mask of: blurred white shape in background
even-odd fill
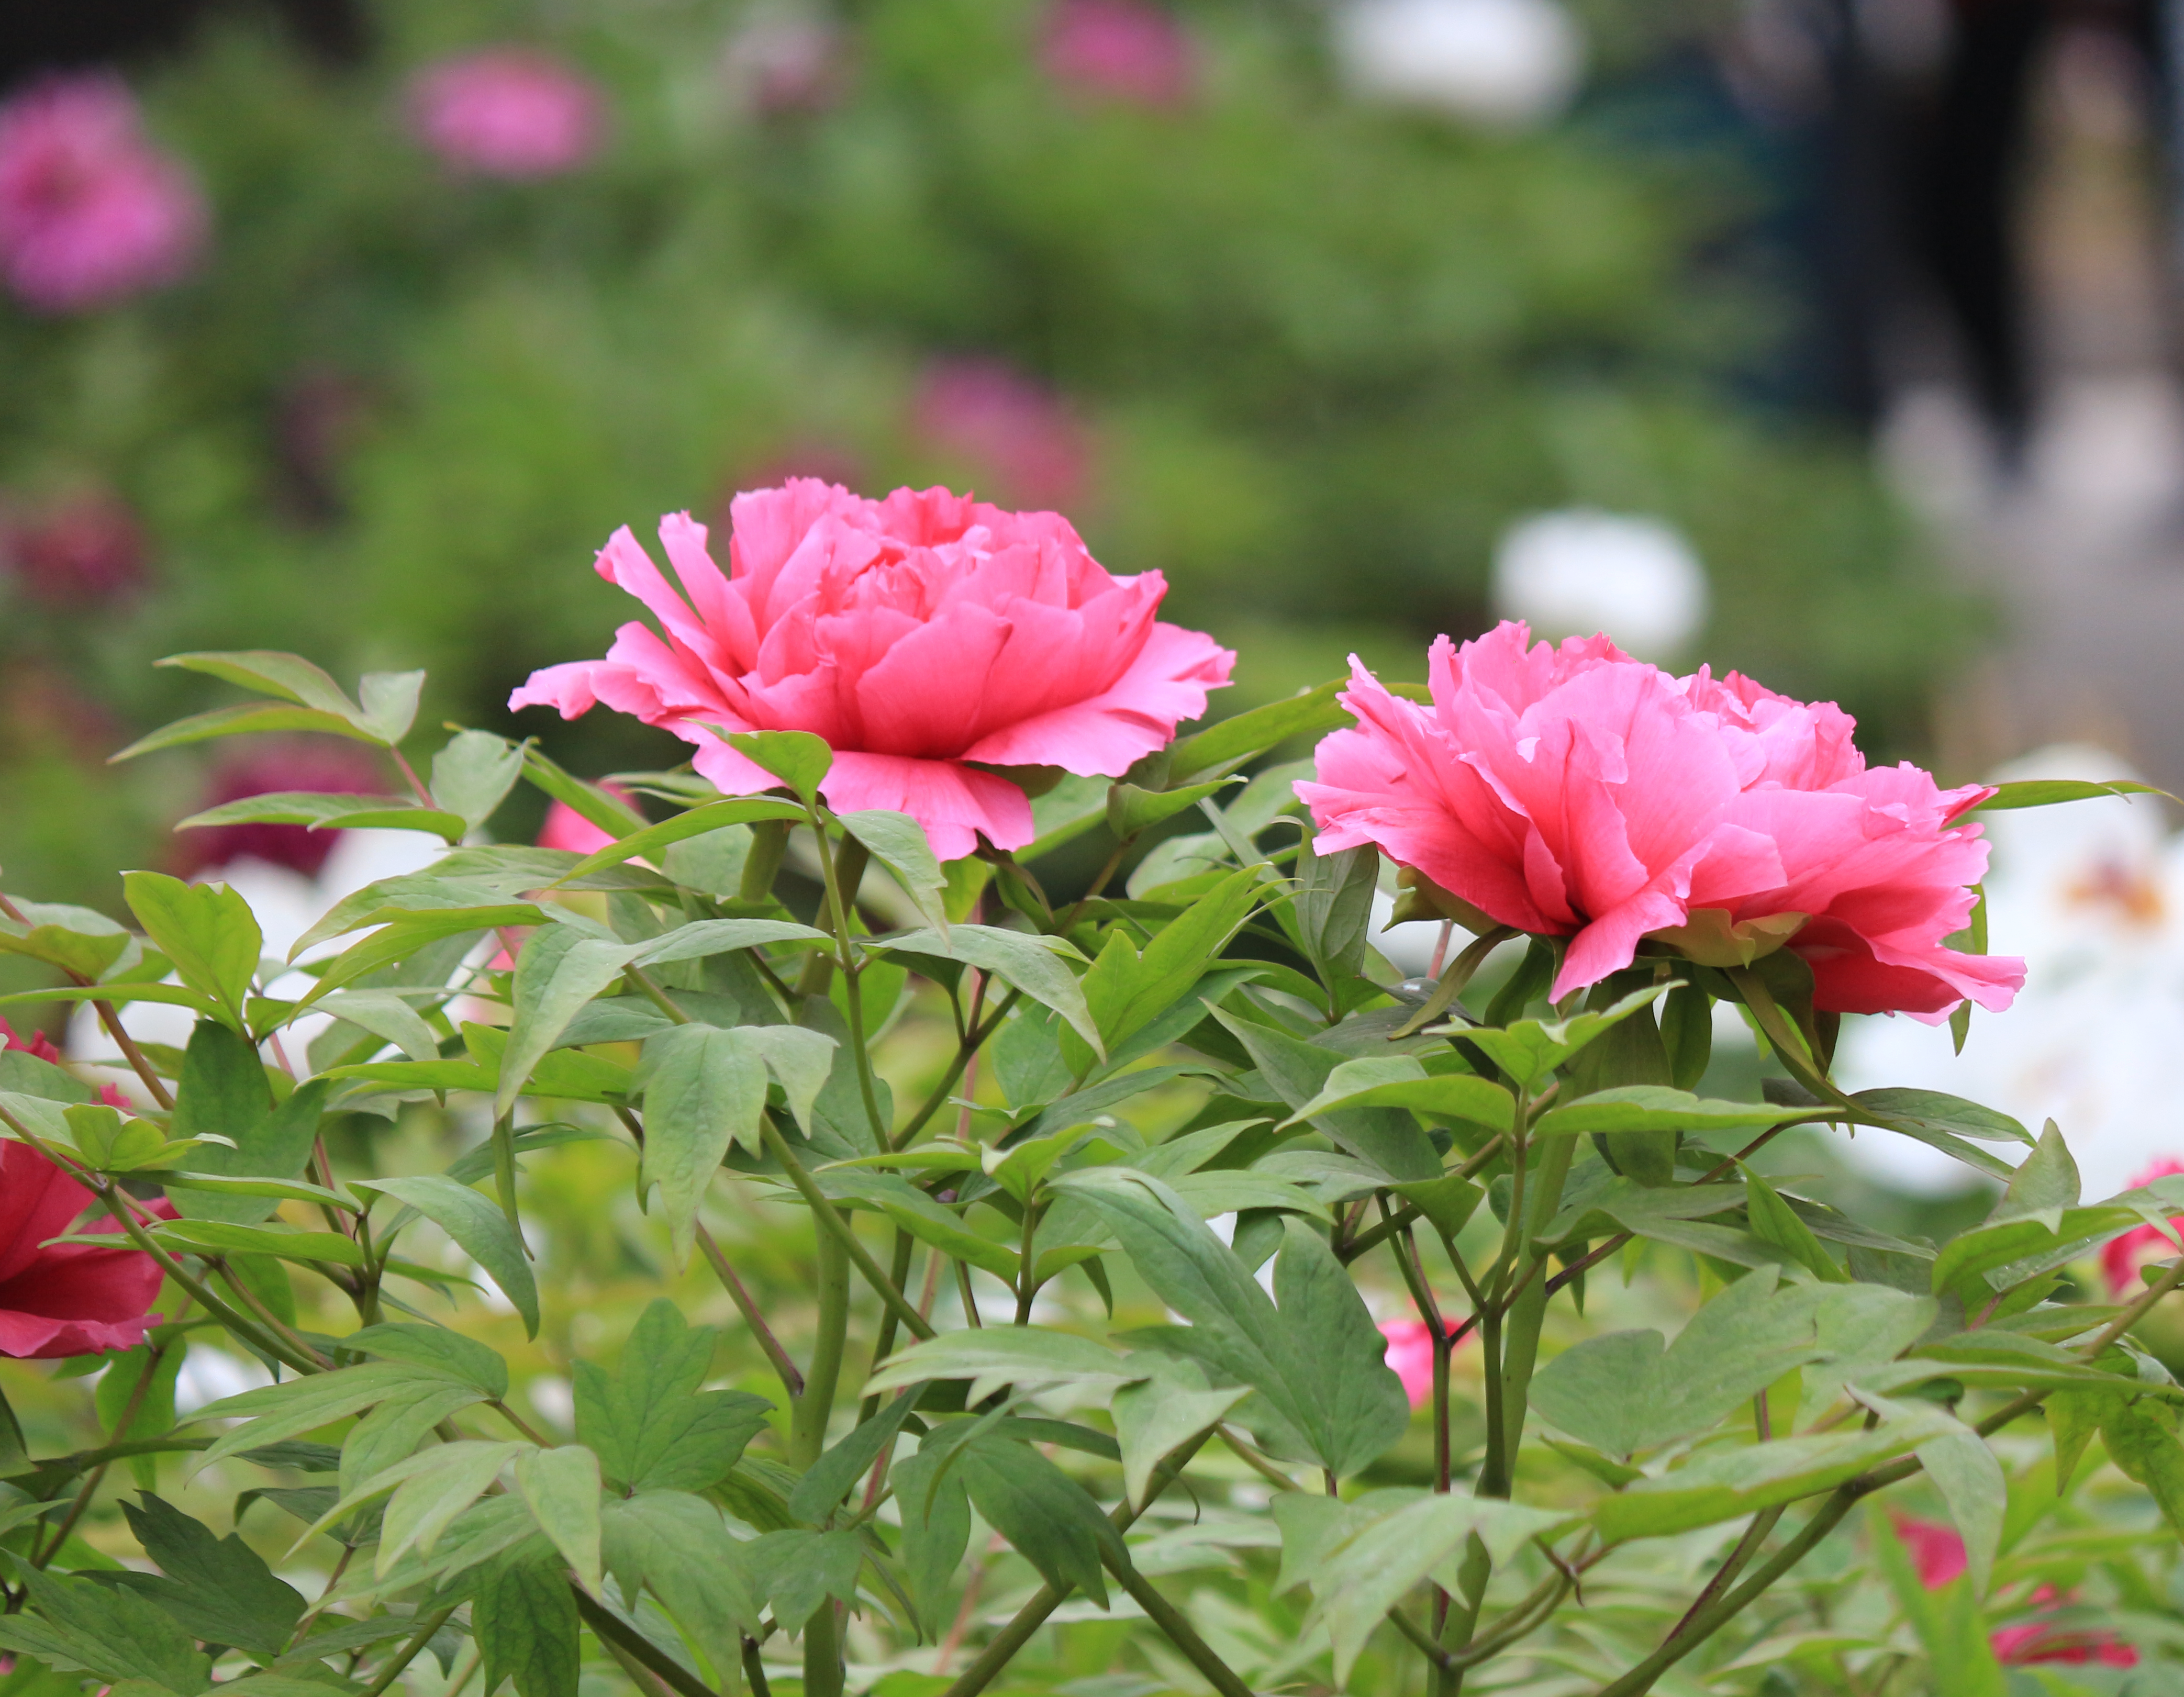
[[[257,1360],[199,1342],[191,1344],[176,1376],[174,1396],[177,1415],[187,1416],[217,1401],[273,1383],[271,1373]]]
[[[1510,526],[1497,543],[1491,583],[1495,610],[1501,617],[1524,620],[1538,637],[1553,640],[1605,632],[1626,652],[1639,659],[1665,663],[1677,659],[1695,641],[1707,618],[1709,594],[1705,570],[1688,542],[1675,528],[1656,518],[1573,509],[1527,517]]]
[[[1560,114],[1577,92],[1584,69],[1585,45],[1581,28],[1559,0],[1344,0],[1333,13],[1333,48],[1344,86],[1360,98],[1390,104],[1422,107],[1496,128],[1518,129],[1543,123]]]
[[[2184,1155],[2184,1099],[2176,1088],[2177,1057],[2184,1055],[2184,839],[2168,834],[2158,800],[2146,797],[2083,801],[1992,815],[1986,826],[1994,854],[1987,883],[1990,952],[2026,959],[2027,984],[2006,1014],[1974,1013],[1964,1055],[1953,1056],[1948,1029],[1880,1016],[1847,1022],[1835,1073],[1847,1089],[1898,1086],[1942,1091],[2001,1110],[2037,1132],[2047,1118],[2056,1120],[2081,1171],[2084,1197],[2096,1200],[2120,1192],[2155,1157]],[[1843,1146],[1856,1166],[1887,1182],[1935,1194],[1963,1188],[1967,1170],[1925,1145],[1880,1132],[1864,1132]],[[2107,781],[2136,776],[2120,758],[2089,745],[2055,745],[1997,771],[1997,780],[2074,778]],[[2009,1143],[1984,1145],[2014,1164],[2025,1151]]]

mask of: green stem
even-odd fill
[[[298,1354],[277,1336],[265,1330],[223,1300],[187,1271],[143,1231],[119,1199],[114,1185],[101,1178],[93,1183],[98,1197],[131,1238],[133,1246],[149,1255],[170,1277],[231,1332],[299,1372],[311,1374],[325,1371],[325,1364],[310,1354]]]
[[[899,1289],[905,1289],[916,1244],[911,1234],[899,1227],[895,1230],[889,1280]],[[884,1309],[871,1358],[872,1370],[875,1371],[893,1350],[898,1327],[898,1318],[891,1309]],[[860,1425],[878,1415],[881,1399],[876,1394],[865,1399],[859,1413]]]
[[[382,1697],[455,1612],[456,1605],[451,1605],[427,1618],[377,1672],[370,1683],[365,1689],[361,1697]]]
[[[708,1228],[699,1222],[695,1232],[702,1252],[728,1294],[780,1379],[786,1394],[793,1399],[803,1394],[804,1377],[779,1341]]]
[[[838,849],[832,851],[816,810],[811,815],[825,884],[830,921],[846,988],[844,1001],[852,1054],[872,1134],[872,1148],[883,1150],[890,1146],[889,1131],[880,1111],[864,1027],[859,971],[849,917],[869,861],[869,851],[861,840],[845,832]],[[827,987],[823,978],[812,989],[800,981],[799,990],[804,993],[824,993]],[[823,958],[815,950],[813,963]]]
[[[946,1074],[900,1132],[892,1139],[892,1147],[900,1149],[910,1147],[930,1120],[946,1103],[972,1059],[1020,999],[1021,993],[1011,988],[983,1022],[974,1027],[959,1043],[957,1051]]]
[[[614,1645],[633,1658],[682,1697],[716,1697],[711,1689],[640,1634],[629,1628],[573,1583],[571,1587],[579,1615],[586,1626],[604,1643]]]
[[[738,888],[738,899],[748,904],[768,901],[787,848],[790,829],[789,821],[760,821],[750,826],[751,838],[749,851],[744,863]]]
[[[175,1099],[133,1038],[125,1031],[114,1003],[106,999],[96,999],[91,1004],[101,1022],[160,1109],[171,1111],[176,1104]],[[30,922],[25,913],[3,893],[0,892],[0,915],[27,927]],[[67,969],[63,969],[77,987],[89,987],[96,981]]]
[[[1185,1616],[1137,1570],[1126,1555],[1103,1549],[1102,1560],[1128,1594],[1223,1697],[1256,1697],[1251,1686],[1241,1679],[1196,1632]]]
[[[849,1265],[839,1238],[822,1228],[816,1233],[818,1333],[803,1392],[793,1403],[788,1450],[789,1461],[800,1473],[816,1463],[823,1451],[846,1346],[849,1296]]]
[[[833,1233],[861,1276],[913,1335],[923,1341],[935,1335],[933,1328],[916,1311],[857,1238],[850,1222],[840,1215],[794,1155],[768,1114],[761,1117],[761,1132],[766,1147],[826,1229]]]

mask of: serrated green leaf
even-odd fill
[[[515,1456],[515,1486],[539,1525],[588,1590],[597,1594],[602,1580],[600,1511],[602,1483],[599,1460],[590,1449],[575,1444],[526,1451]]]
[[[610,1376],[589,1361],[576,1363],[574,1388],[577,1438],[598,1454],[606,1478],[634,1489],[700,1490],[714,1485],[734,1466],[744,1446],[763,1425],[769,1403],[740,1391],[700,1392],[716,1344],[712,1327],[690,1327],[673,1304],[663,1297],[649,1305],[628,1337],[617,1372]]]
[[[743,1547],[729,1534],[720,1509],[700,1497],[677,1491],[651,1490],[606,1503],[601,1516],[604,1565],[632,1605],[639,1585],[649,1588],[694,1648],[712,1665],[716,1684],[729,1683],[739,1665],[743,1635],[758,1636],[762,1601],[752,1593]]]
[[[479,1574],[472,1605],[472,1626],[483,1657],[485,1689],[489,1696],[505,1681],[511,1681],[519,1697],[577,1697],[581,1659],[581,1624],[573,1595],[556,1561],[539,1558],[519,1549],[488,1562]]]
[[[524,1247],[505,1215],[478,1193],[441,1175],[422,1175],[415,1177],[355,1182],[359,1188],[379,1190],[414,1209],[440,1227],[493,1280],[524,1320],[527,1336],[536,1337],[539,1323],[538,1290]]]
[[[485,1344],[441,1326],[388,1321],[365,1327],[339,1340],[342,1348],[437,1371],[496,1399],[505,1398],[509,1388],[509,1373],[505,1360]]]
[[[125,1583],[167,1611],[195,1638],[241,1648],[263,1660],[284,1650],[304,1608],[304,1598],[295,1589],[275,1577],[263,1559],[233,1533],[223,1538],[148,1491],[140,1504],[124,1501],[121,1506],[133,1534],[161,1572],[157,1575],[131,1574]]]

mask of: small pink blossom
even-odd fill
[[[90,310],[176,281],[190,269],[202,250],[207,218],[202,197],[186,169],[144,136],[135,97],[120,79],[106,72],[53,76],[0,105],[0,277],[27,307],[58,314]]]
[[[1424,1321],[1414,1319],[1399,1319],[1382,1321],[1379,1328],[1386,1340],[1385,1364],[1398,1375],[1412,1409],[1421,1407],[1431,1399],[1433,1388],[1434,1350],[1432,1327]],[[1457,1322],[1445,1322],[1453,1334]]]
[[[148,544],[144,532],[128,505],[109,492],[96,491],[73,496],[33,514],[0,520],[0,563],[31,599],[54,608],[81,608],[111,603],[143,587],[147,576]]]
[[[361,751],[340,743],[268,739],[229,754],[216,766],[203,805],[207,809],[259,795],[290,792],[368,795],[382,791],[383,781],[375,759]],[[340,832],[296,825],[239,823],[192,829],[186,833],[177,871],[185,877],[245,856],[289,869],[309,879],[317,876],[332,851]]]
[[[999,769],[1034,765],[1117,776],[1204,711],[1208,691],[1226,683],[1234,656],[1206,636],[1155,620],[1167,584],[1157,571],[1117,578],[1097,564],[1067,520],[1051,512],[1013,513],[939,489],[897,491],[878,502],[811,479],[737,497],[725,576],[707,551],[708,529],[679,513],[660,521],[660,540],[682,584],[679,594],[625,527],[597,557],[599,574],[642,599],[665,627],[666,639],[640,621],[623,625],[607,658],[542,669],[510,698],[510,708],[548,704],[572,719],[601,701],[694,743],[696,769],[728,795],[764,793],[779,782],[724,742],[721,731],[800,730],[822,736],[835,753],[822,792],[836,810],[896,810],[917,819],[942,860],[970,854],[982,835],[997,848],[1022,848],[1034,836],[1028,797]]]
[[[1989,855],[1979,826],[1957,821],[1993,792],[1979,785],[1946,792],[1914,765],[1869,769],[1851,740],[1854,722],[1833,704],[1797,703],[1735,675],[1678,677],[1622,654],[1605,636],[1533,646],[1524,625],[1507,622],[1459,649],[1444,636],[1429,651],[1429,707],[1391,696],[1357,660],[1344,704],[1360,722],[1318,745],[1317,780],[1295,786],[1318,824],[1322,854],[1369,843],[1436,886],[1452,916],[1569,940],[1552,993],[1557,999],[1629,965],[1648,938],[1707,964],[1736,966],[1785,945],[1811,965],[1818,1009],[1841,1012],[1904,1011],[1935,1021],[1968,998],[1992,1010],[2007,1007],[2025,978],[2022,960],[1958,954],[1942,941],[1966,923]]]
[[[604,130],[602,102],[593,83],[561,61],[534,49],[504,46],[441,61],[423,70],[414,80],[410,92],[412,122],[420,138],[448,165],[467,173],[514,179],[539,179],[567,173],[585,163],[596,151]]]
[[[1089,481],[1091,447],[1082,426],[1053,392],[999,359],[965,358],[936,360],[927,369],[912,403],[912,427],[930,447],[983,471],[995,481],[1000,498],[1031,507],[1059,509],[1076,504]]]
[[[2142,1288],[2138,1268],[2148,1261],[2171,1257],[2179,1253],[2174,1240],[2151,1223],[2137,1227],[2109,1241],[2101,1251],[2104,1276],[2113,1294],[2120,1298]],[[2184,1175],[2184,1161],[2165,1157],[2157,1160],[2131,1180],[2130,1189],[2137,1189],[2161,1178]],[[2184,1228],[2184,1215],[2171,1221],[2172,1227]]]
[[[1040,60],[1046,75],[1061,86],[1096,98],[1169,110],[1189,103],[1197,89],[1197,58],[1191,38],[1168,10],[1147,0],[1051,0],[1043,22]]]
[[[1997,1660],[2009,1666],[2042,1662],[2133,1666],[2138,1662],[2137,1650],[2106,1631],[2064,1631],[2037,1619],[2019,1625],[1998,1628],[1990,1633],[1990,1644]],[[1894,1529],[1910,1555],[1922,1584],[1930,1591],[1942,1589],[1968,1570],[1967,1555],[1962,1537],[1947,1525],[1898,1516]],[[2074,1600],[2051,1584],[2042,1584],[2027,1600],[2035,1606],[2066,1605]]]

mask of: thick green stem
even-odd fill
[[[823,1451],[846,1346],[849,1296],[849,1262],[839,1238],[821,1227],[816,1232],[818,1333],[803,1391],[793,1403],[788,1450],[790,1464],[800,1472],[810,1469]]]
[[[392,1656],[378,1670],[370,1683],[365,1689],[361,1697],[381,1697],[430,1642],[432,1636],[440,1630],[454,1614],[456,1605],[452,1605],[427,1617]]]
[[[748,904],[768,900],[787,849],[791,824],[786,820],[758,822],[750,826],[751,840],[740,876],[738,899]]]
[[[1125,1590],[1223,1697],[1255,1697],[1251,1686],[1241,1679],[1202,1639],[1182,1613],[1127,1560],[1103,1550],[1103,1561]]]
[[[761,1127],[766,1146],[811,1207],[823,1229],[832,1232],[839,1241],[853,1265],[904,1326],[922,1340],[933,1337],[933,1329],[911,1304],[855,1236],[853,1228],[828,1200],[787,1144],[769,1114],[761,1118]]]

